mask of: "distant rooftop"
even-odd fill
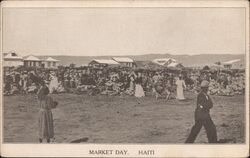
[[[231,64],[241,61],[241,59],[233,59],[235,60],[226,61],[228,62],[223,62],[223,64]]]
[[[126,57],[113,57],[114,60],[118,62],[127,62],[132,63],[135,61],[133,59]]]
[[[56,62],[60,60],[57,60],[51,57],[49,57],[45,60],[48,61]]]
[[[6,53],[4,57],[4,59],[21,59],[19,60],[24,59],[16,53],[14,52],[8,52],[10,53]]]
[[[31,55],[27,57],[23,60],[28,61],[40,61],[42,60],[32,55]]]
[[[166,67],[176,67],[180,64],[181,65],[180,63],[171,63]]]
[[[111,59],[95,59],[93,60],[101,64],[119,64],[119,63]]]
[[[153,62],[155,63],[163,66],[164,65],[168,62],[170,61],[175,62],[176,62],[178,61],[172,58],[161,58],[159,59],[154,59]]]

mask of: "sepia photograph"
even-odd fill
[[[249,80],[248,53],[248,7],[228,6],[224,7],[213,5],[202,6],[196,5],[187,7],[169,6],[160,5],[164,2],[154,3],[147,2],[145,6],[135,2],[123,4],[118,3],[113,7],[109,5],[93,5],[93,3],[69,6],[59,5],[24,5],[11,5],[7,2],[1,6],[1,46],[2,138],[2,144],[35,144],[42,145],[57,144],[86,145],[90,144],[161,145],[248,145],[248,84]],[[128,156],[130,151],[119,151],[89,150],[88,154],[94,156],[109,156],[113,154],[121,154],[118,156]],[[149,156],[154,157],[155,150],[139,150],[137,156]]]

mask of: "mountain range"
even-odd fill
[[[130,56],[132,55],[124,56],[62,56],[64,55],[56,56],[55,55],[49,56],[61,61],[58,63],[61,65],[67,66],[71,64],[72,63],[76,64],[76,66],[80,66],[88,64],[91,60],[96,59],[110,59],[113,57],[128,57],[136,61],[152,61],[153,59],[164,58],[172,58],[177,60],[177,62],[181,63],[186,67],[196,67],[215,64],[213,63],[218,62],[223,62],[236,59],[241,59],[243,62],[245,58],[245,54],[239,54],[235,55],[231,54],[210,54],[190,55],[182,55],[162,54],[147,54],[143,55],[138,55]],[[41,57],[49,57],[47,56],[38,56]]]

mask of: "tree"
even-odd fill
[[[216,62],[215,63],[215,64],[220,66],[222,64],[220,63],[222,62],[218,61]]]
[[[70,66],[70,68],[75,68],[75,64],[73,63],[71,63]]]
[[[210,69],[207,65],[203,67],[203,70],[210,70]]]

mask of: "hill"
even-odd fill
[[[210,65],[218,61],[223,62],[230,60],[237,59],[245,60],[245,55],[243,54],[236,55],[226,54],[210,54],[190,55],[182,55],[162,54],[144,54],[146,55],[126,56],[138,61],[145,61],[152,60],[158,58],[173,58],[184,65],[186,67],[192,67]],[[118,57],[116,56],[50,56],[59,60],[61,65],[67,66],[72,63],[76,64],[78,66],[84,65],[88,64],[91,60],[96,59],[109,59],[113,57]],[[48,57],[46,56],[39,56],[42,57]]]

